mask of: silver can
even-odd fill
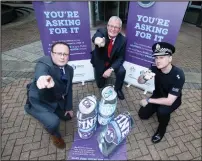
[[[79,104],[79,110],[77,112],[77,119],[78,133],[81,139],[87,139],[91,137],[95,131],[97,126],[97,107],[98,105],[96,97],[93,95],[89,96],[88,96],[84,98],[83,98]]]
[[[109,86],[105,87],[102,91],[101,95],[102,97],[100,103],[99,101],[98,116],[98,121],[100,125],[107,125],[110,121],[110,120],[114,118],[114,114],[116,109],[117,103],[117,95],[116,91],[115,91],[113,86]]]
[[[129,112],[125,112],[122,114],[120,114],[116,117],[108,124],[104,130],[100,132],[97,139],[100,151],[105,156],[109,156],[117,147],[127,136],[131,130],[134,126],[134,121],[131,116]]]

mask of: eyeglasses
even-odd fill
[[[67,53],[55,52],[51,52],[59,56],[63,56],[66,57],[70,55]]]
[[[110,25],[108,24],[107,26],[110,28],[115,28],[113,29],[119,30],[121,28],[116,26]]]

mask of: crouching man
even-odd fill
[[[150,68],[151,72],[142,72],[144,73],[138,77],[138,83],[143,84],[148,80],[154,78],[155,86],[155,90],[150,98],[143,99],[140,103],[141,107],[138,114],[141,119],[147,119],[152,116],[156,111],[159,124],[156,133],[153,135],[152,140],[153,143],[157,143],[161,141],[166,131],[166,128],[169,122],[170,118],[170,114],[175,110],[181,105],[182,91],[183,86],[185,81],[185,76],[183,71],[177,67],[172,64],[172,55],[175,51],[175,47],[168,43],[164,42],[155,43],[152,47],[153,53],[154,58],[155,56],[155,64],[157,65]]]
[[[65,143],[60,134],[59,129],[60,119],[65,120],[63,121],[69,120],[73,117],[72,104],[72,88],[73,68],[67,64],[69,58],[70,50],[69,45],[63,42],[57,42],[51,46],[51,56],[45,56],[40,59],[37,64],[35,70],[33,82],[27,85],[27,101],[24,108],[27,113],[31,115],[43,124],[44,128],[51,134],[51,139],[54,145],[58,148],[65,148]]]
[[[95,78],[98,88],[102,88],[105,86],[105,82],[107,78],[109,78],[112,74],[114,71],[116,77],[115,88],[117,95],[120,100],[124,100],[125,99],[124,94],[122,91],[122,89],[125,77],[126,71],[124,67],[123,68],[123,63],[125,59],[125,55],[126,39],[121,33],[122,25],[122,21],[119,17],[115,16],[112,16],[109,20],[107,26],[108,27],[98,29],[92,38],[92,41],[95,45],[95,49],[90,53],[92,53],[91,62],[95,70]]]

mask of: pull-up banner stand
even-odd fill
[[[157,42],[161,42],[165,41],[175,45],[176,40],[178,35],[188,2],[160,2],[144,1],[139,2],[130,2],[128,18],[127,23],[127,29],[126,34],[127,38],[126,53],[126,59],[124,63],[124,66],[126,70],[126,75],[125,80],[129,85],[133,85],[138,87],[144,90],[149,92],[153,92],[154,88],[154,79],[150,80],[145,84],[139,84],[137,81],[141,71],[147,69],[154,63],[154,59],[152,56],[152,45]]]
[[[68,63],[70,65],[74,68],[74,73],[73,82],[80,82],[84,83],[86,81],[94,80],[94,73],[93,68],[90,62],[91,42],[90,30],[89,13],[88,2],[58,2],[54,1],[46,2],[37,2],[36,0],[33,4],[37,21],[43,48],[45,55],[50,55],[51,50],[51,46],[54,42],[61,41],[68,43],[70,46],[70,59]]]

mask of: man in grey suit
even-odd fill
[[[34,117],[43,124],[44,128],[51,134],[51,138],[55,146],[59,148],[65,148],[65,143],[60,134],[59,129],[60,119],[65,120],[63,121],[69,120],[73,117],[72,102],[72,90],[73,68],[67,64],[69,58],[70,50],[69,45],[63,42],[57,42],[51,46],[51,56],[45,56],[40,59],[37,64],[35,70],[34,78],[32,82],[27,85],[27,101],[25,105],[25,111]]]

